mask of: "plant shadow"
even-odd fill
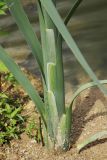
[[[87,149],[95,146],[99,144],[103,144],[103,143],[107,142],[107,138],[103,138],[103,139],[96,140],[96,141],[91,143],[87,145],[82,149],[81,149],[79,153],[84,150],[88,150]]]
[[[81,96],[78,97],[75,103],[75,107],[73,111],[73,122],[72,131],[71,135],[72,133],[71,140],[71,145],[75,145],[75,144],[79,138],[82,133],[83,130],[86,125],[89,121],[91,121],[100,116],[105,116],[107,115],[107,111],[106,111],[99,113],[93,113],[90,117],[86,119],[87,114],[88,114],[97,100],[100,100],[106,108],[107,104],[107,100],[103,93],[98,89],[96,88],[93,89],[90,89],[90,91],[88,95],[89,96],[84,97],[82,101],[82,99]],[[97,143],[98,142],[100,143],[100,141],[97,141],[94,143],[92,143],[88,146],[92,146],[92,144],[96,145]]]

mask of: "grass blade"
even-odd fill
[[[20,69],[17,64],[13,61],[13,59],[9,56],[8,55],[0,45],[0,59],[12,73],[15,77],[17,80],[23,87],[27,92],[30,97],[36,105],[37,108],[40,113],[42,118],[43,118],[43,119],[45,123],[44,116],[45,111],[44,109],[44,105],[41,98],[40,97],[38,93],[31,84],[30,82]]]
[[[73,94],[72,99],[70,105],[72,107],[74,100],[78,97],[80,93],[89,88],[97,86],[97,83],[95,82],[91,82],[87,83],[83,85]],[[102,84],[107,84],[107,80],[100,80],[99,82]]]
[[[40,0],[42,4],[53,21],[57,28],[61,34],[63,38],[66,42],[69,47],[75,56],[76,58],[84,69],[88,74],[92,80],[96,83],[103,93],[107,94],[107,90],[99,83],[99,81],[94,73],[84,58],[80,50],[77,46],[74,40],[68,31],[56,9],[51,0]]]
[[[9,8],[11,13],[15,20],[20,30],[23,34],[27,42],[31,48],[32,50],[33,55],[36,59],[39,65],[42,72],[43,74],[43,59],[41,46],[39,42],[35,32],[34,32],[32,27],[25,12],[24,11],[22,6],[20,0],[5,0],[5,1],[7,4]]]
[[[103,131],[99,132],[95,134],[86,140],[82,143],[77,145],[78,152],[79,152],[85,147],[89,144],[96,141],[97,140],[101,139],[102,137],[107,136],[107,131]]]
[[[67,25],[72,16],[80,4],[83,0],[77,0],[74,4],[73,6],[68,13],[64,20],[65,25]]]
[[[62,49],[62,36],[59,34],[58,33],[56,48],[56,73],[57,81],[56,85],[57,91],[56,96],[57,106],[58,104],[59,108],[62,108],[62,112],[61,116],[65,111],[65,92],[64,77],[64,71],[63,64]]]

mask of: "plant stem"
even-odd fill
[[[42,126],[41,117],[39,115],[39,128],[40,134],[42,145],[42,146],[46,145],[44,143],[42,131]]]

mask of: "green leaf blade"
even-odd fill
[[[79,152],[85,147],[89,144],[96,141],[97,140],[101,139],[102,137],[107,136],[107,131],[103,131],[99,132],[90,137],[86,140],[80,144],[77,145],[78,152]]]
[[[84,58],[80,50],[77,46],[74,40],[68,31],[61,18],[52,2],[53,1],[47,0],[40,0],[42,4],[51,18],[55,24],[57,28],[61,34],[63,38],[66,42],[69,47],[78,61],[90,77],[95,83],[97,83],[98,86],[104,94],[107,94],[107,90],[100,84],[96,76]]]
[[[95,82],[91,82],[87,83],[81,86],[73,95],[73,96],[71,100],[70,107],[72,108],[73,103],[75,99],[79,96],[80,93],[89,88],[97,86],[97,83]],[[107,84],[107,80],[100,80],[99,82],[102,84]]]
[[[20,69],[18,65],[14,62],[12,58],[9,56],[8,55],[0,45],[0,60],[3,61],[3,62],[10,71],[14,75],[17,80],[23,87],[27,92],[30,97],[36,105],[36,106],[42,117],[45,122],[44,117],[44,113],[45,113],[44,109],[44,105],[41,98],[40,97],[38,93],[34,88],[30,82]]]
[[[72,16],[80,4],[83,0],[77,0],[74,4],[73,6],[68,13],[64,20],[65,25],[67,25]]]
[[[43,67],[43,58],[41,46],[39,41],[37,37],[35,32],[34,31],[32,27],[24,10],[21,4],[20,0],[14,0],[16,1],[12,0],[8,1],[9,0],[5,0],[6,4],[8,5],[9,9],[17,24],[20,30],[23,34],[26,40],[32,51],[33,56],[35,57],[38,63],[42,73],[44,76]]]

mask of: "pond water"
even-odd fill
[[[103,79],[107,77],[106,69],[107,67],[107,1],[105,0],[86,0],[84,1],[83,1],[68,25],[68,27],[73,37],[77,43],[80,49],[90,65],[93,69],[98,77],[101,79]],[[31,71],[34,73],[39,75],[38,67],[35,63],[31,54],[31,52],[26,43],[24,39],[22,34],[19,31],[14,21],[10,15],[8,15],[4,17],[0,17],[0,29],[2,29],[2,31],[9,32],[10,34],[2,36],[0,36],[0,44],[2,44],[15,60],[21,65],[26,67]],[[81,67],[78,63],[65,43],[64,42],[63,49],[63,53],[64,69],[66,85],[66,91],[69,92],[71,88],[72,90],[79,85],[89,81],[89,79],[87,75],[86,75]],[[25,0],[24,2],[26,11],[34,28],[38,35],[39,37],[39,27],[37,15],[37,11],[35,5],[33,4],[33,0],[29,1],[30,0]],[[58,0],[58,2],[57,7],[62,16],[62,17],[67,14],[66,13],[70,7],[72,5],[71,0]]]

